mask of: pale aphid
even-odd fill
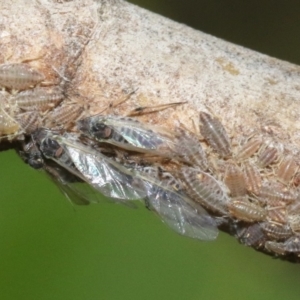
[[[261,146],[262,142],[262,139],[260,138],[252,138],[252,139],[245,143],[239,150],[235,157],[238,161],[241,161],[247,159],[252,156],[258,151]]]
[[[238,166],[233,163],[228,163],[226,167],[224,181],[225,185],[226,184],[230,191],[231,197],[237,197],[246,195],[247,191],[246,190],[246,185],[243,173]]]
[[[258,156],[257,161],[258,165],[262,168],[264,168],[268,166],[278,160],[279,156],[279,152],[277,148],[274,146],[267,146],[263,148],[262,148]]]
[[[184,183],[185,187],[185,191],[192,200],[208,209],[210,211],[212,211],[222,215],[227,215],[228,213],[227,202],[228,204],[229,199],[222,184],[209,174],[197,169],[192,168],[188,167],[182,167],[178,175]]]
[[[18,114],[17,113],[16,120],[22,129],[23,132],[27,134],[31,134],[32,133],[40,126],[39,113],[35,111],[29,111],[31,112],[26,112]]]
[[[16,104],[20,109],[30,111],[34,110],[43,111],[54,107],[60,103],[64,99],[64,95],[60,87],[54,86],[56,87],[37,87],[33,89],[23,91],[11,97],[11,102]]]
[[[227,158],[231,156],[231,144],[225,129],[221,122],[216,118],[211,116],[210,114],[204,112],[200,112],[200,120],[201,124],[200,127],[200,131],[203,137],[212,148],[223,158]]]
[[[284,240],[292,236],[293,232],[291,229],[292,228],[288,225],[281,225],[273,223],[268,222],[264,222],[260,224],[260,225],[262,229],[266,234],[269,238],[276,240]]]
[[[261,192],[260,191],[262,185],[262,181],[260,173],[257,167],[252,164],[249,162],[245,162],[243,165],[243,172],[245,183],[246,188],[249,193],[257,195]]]
[[[299,167],[299,166],[292,155],[288,155],[284,157],[283,158],[280,163],[277,171],[276,172],[277,179],[285,184],[288,184],[296,173]]]
[[[30,67],[29,65],[21,63],[9,63],[0,65],[0,86],[15,90],[22,90],[27,89],[36,85],[41,82],[45,79],[44,75],[38,71]]]
[[[271,241],[267,241],[265,244],[265,246],[266,250],[270,252],[275,254],[276,255],[284,255],[286,254],[286,250],[284,244],[279,242]]]
[[[84,108],[83,107],[76,104],[69,104],[65,105],[59,106],[47,114],[46,124],[49,126],[53,125],[59,125],[57,126],[63,125],[67,125],[76,122],[76,121],[80,116],[84,110]]]
[[[265,209],[260,206],[250,202],[243,199],[239,199],[237,200],[233,200],[228,203],[228,206],[230,214],[237,219],[240,220],[247,222],[253,222],[262,221],[266,219],[267,214]]]

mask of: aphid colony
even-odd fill
[[[143,199],[147,207],[156,213],[172,228],[180,234],[203,240],[213,240],[217,237],[219,229],[224,230],[235,236],[242,243],[269,254],[295,260],[300,256],[300,219],[299,166],[294,156],[273,138],[259,134],[251,136],[234,149],[224,127],[217,117],[204,111],[199,112],[200,137],[179,125],[172,131],[142,123],[135,118],[110,115],[99,115],[83,117],[84,109],[73,104],[65,98],[63,89],[59,87],[47,87],[37,86],[46,78],[41,73],[23,64],[8,64],[0,66],[0,85],[4,88],[1,97],[1,110],[0,127],[2,135],[21,140],[23,147],[19,152],[23,159],[34,168],[45,170],[71,201],[77,204],[88,204],[99,200],[99,192],[113,200],[129,206],[135,206],[131,200]],[[75,127],[75,133],[70,129]]]

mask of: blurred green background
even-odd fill
[[[155,216],[142,208],[135,210],[108,203],[81,208],[71,206],[52,183],[37,171],[31,169],[23,163],[12,150],[0,154],[1,175],[0,230],[0,300],[23,299],[54,299],[73,300],[86,299],[90,300],[103,299],[191,299],[300,299],[300,266],[274,259],[239,244],[232,238],[222,233],[216,242],[198,242],[177,235],[170,230]],[[299,48],[300,44],[300,5],[298,1],[245,1],[158,0],[137,0],[132,2],[211,34],[271,55],[300,64]]]

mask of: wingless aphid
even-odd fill
[[[15,90],[23,90],[31,87],[36,85],[41,82],[45,79],[44,75],[26,64],[20,63],[10,63],[0,65],[0,86]]]

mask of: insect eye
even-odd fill
[[[93,133],[93,135],[97,138],[101,139],[105,139],[110,138],[110,137],[112,133],[112,129],[106,125],[102,123],[98,123],[94,125],[93,125],[91,129]]]

